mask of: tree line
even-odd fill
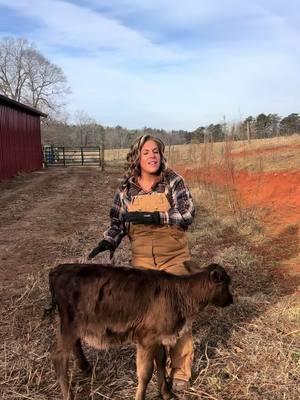
[[[186,143],[199,143],[223,141],[228,137],[232,138],[233,140],[260,139],[269,138],[279,136],[285,136],[295,134],[300,134],[300,115],[297,113],[292,113],[285,117],[281,117],[277,114],[267,114],[261,113],[255,117],[251,116],[238,123],[227,124],[225,123],[211,124],[205,127],[200,125],[195,131],[185,133]]]
[[[145,134],[149,134],[159,138],[167,145],[186,144],[186,131],[175,131],[168,132],[163,129],[157,129],[146,127],[142,129],[128,129],[119,125],[114,127],[102,126],[91,119],[78,122],[75,124],[69,124],[65,122],[51,120],[47,121],[42,124],[42,141],[44,145],[71,146],[88,147],[99,146],[104,144],[105,148],[116,149],[128,148],[137,137]]]
[[[60,146],[99,146],[103,143],[106,148],[115,149],[128,148],[135,139],[141,135],[148,134],[158,137],[167,145],[198,143],[220,142],[228,138],[235,140],[245,140],[269,138],[279,136],[286,136],[294,134],[300,134],[300,115],[297,113],[292,113],[285,117],[280,117],[276,114],[260,114],[256,117],[249,116],[242,122],[234,124],[219,123],[206,126],[201,126],[192,131],[182,130],[175,130],[169,131],[147,127],[140,129],[128,129],[119,125],[112,127],[100,125],[90,118],[78,120],[76,124],[71,125],[65,122],[54,121],[52,120],[47,122],[42,125],[42,138],[44,144],[54,144]]]

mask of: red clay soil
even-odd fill
[[[188,169],[181,171],[187,180],[192,182],[213,183],[219,186],[233,187],[241,198],[246,206],[255,206],[270,209],[274,218],[279,212],[280,218],[273,223],[284,224],[296,224],[300,222],[300,171],[288,172],[274,172],[256,173],[243,170],[238,171],[228,170],[222,168],[210,167],[209,170],[202,168],[192,169]]]
[[[300,171],[290,172],[274,172],[256,173],[243,170],[237,171],[231,166],[227,167],[210,167],[209,170],[202,168],[192,170],[188,169],[180,171],[187,180],[192,183],[198,182],[216,184],[217,186],[230,188],[234,190],[237,196],[246,207],[253,207],[264,211],[262,219],[263,224],[266,230],[266,234],[272,238],[278,237],[282,237],[284,231],[289,233],[285,240],[278,241],[277,248],[273,253],[278,252],[278,259],[280,259],[280,253],[287,250],[291,241],[291,233],[294,241],[294,247],[293,256],[281,268],[288,268],[293,273],[300,273],[300,257],[299,250],[300,234],[299,230],[300,226]]]

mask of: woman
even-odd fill
[[[195,211],[191,195],[182,177],[166,167],[166,160],[164,156],[164,145],[162,141],[149,135],[144,135],[135,141],[127,156],[128,168],[124,182],[116,193],[110,213],[111,223],[109,228],[104,234],[104,238],[90,254],[88,258],[92,258],[98,253],[109,249],[112,255],[125,235],[129,236],[132,249],[132,256],[131,265],[138,267],[163,270],[173,274],[180,275],[188,273],[184,263],[190,259],[186,231],[194,218]],[[173,389],[179,391],[187,388],[191,373],[191,368],[193,357],[193,347],[191,331],[181,338],[170,351],[171,364],[170,369],[170,376],[173,380]]]

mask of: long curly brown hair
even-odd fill
[[[161,158],[161,164],[159,170],[157,171],[157,175],[161,175],[166,171],[167,167],[167,161],[164,155],[165,146],[163,142],[158,138],[152,136],[148,134],[149,135],[143,135],[136,139],[132,145],[126,159],[127,159],[126,170],[124,177],[127,181],[131,177],[137,178],[141,176],[140,160],[141,150],[144,144],[149,140],[153,140],[157,144],[158,148]]]

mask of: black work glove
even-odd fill
[[[112,256],[115,250],[114,246],[109,242],[106,240],[102,240],[91,252],[88,257],[90,259],[95,257],[98,253],[108,250],[110,250],[110,258],[112,258]]]
[[[149,224],[160,225],[161,221],[160,220],[160,213],[157,211],[153,212],[127,212],[124,216],[125,223],[126,222],[130,222],[134,224]]]

